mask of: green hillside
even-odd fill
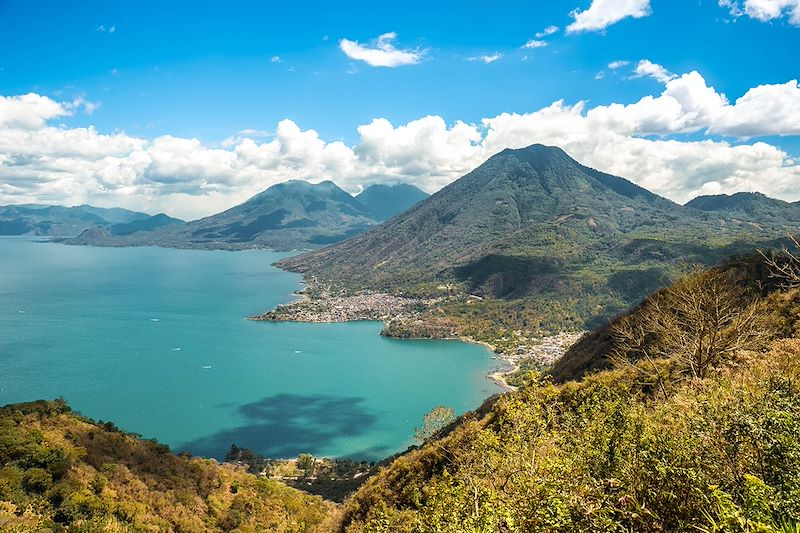
[[[723,219],[733,217],[752,222],[753,224],[770,226],[783,225],[790,229],[795,228],[800,224],[800,204],[787,202],[768,197],[760,193],[740,192],[730,195],[713,195],[696,197],[685,205],[687,207],[710,213],[715,213],[722,215]]]
[[[74,414],[63,401],[41,401],[0,407],[0,532],[161,532],[254,531],[299,532],[328,531],[322,526],[332,509],[331,505],[274,481],[258,478],[230,465],[221,465],[212,460],[173,455],[167,447],[120,431],[111,423],[96,423]]]
[[[796,290],[762,289],[760,273],[746,266],[734,269],[699,272],[683,279],[614,323],[615,349],[602,354],[615,362],[609,369],[586,375],[582,380],[553,385],[549,377],[531,373],[522,389],[489,400],[477,413],[471,414],[380,472],[345,502],[337,531],[349,533],[406,532],[545,532],[611,531],[800,532],[800,351],[800,293]]]

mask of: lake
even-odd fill
[[[289,458],[305,452],[323,456],[376,460],[402,450],[413,443],[413,432],[426,412],[438,405],[452,406],[459,413],[473,408],[501,389],[485,375],[497,364],[486,347],[454,341],[407,341],[380,337],[380,322],[320,324],[252,322],[245,318],[292,300],[294,291],[301,287],[300,276],[269,266],[287,255],[266,251],[229,252],[139,248],[75,247],[4,236],[0,240],[0,404],[63,396],[75,410],[92,419],[111,420],[121,428],[202,456],[222,458],[233,443],[271,457]]]

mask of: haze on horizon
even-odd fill
[[[240,3],[235,10],[219,5],[124,3],[85,2],[80,5],[12,0],[0,4],[0,204],[41,203],[117,206],[193,219],[226,209],[278,182],[296,178],[317,182],[330,179],[354,194],[369,184],[406,182],[432,193],[503,149],[539,143],[559,146],[580,162],[631,180],[680,204],[699,194],[757,191],[789,201],[800,200],[800,90],[796,51],[800,46],[800,3],[795,0],[723,0],[688,4],[654,0],[576,0],[571,4],[532,6],[519,2],[373,6],[369,4],[282,6]]]

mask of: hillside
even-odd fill
[[[0,235],[21,235],[54,236],[60,237],[77,235],[87,229],[99,226],[106,227],[117,224],[127,224],[147,219],[149,215],[120,208],[112,208],[108,209],[85,205],[70,207],[32,204],[0,206]]]
[[[173,455],[166,446],[120,432],[112,423],[96,423],[73,414],[63,401],[38,402],[0,407],[0,530],[4,532],[53,531],[149,531],[172,532],[238,531],[312,532],[329,530],[321,525],[333,508],[327,503],[274,481],[258,478],[230,465],[221,465],[212,460]]]
[[[683,278],[669,289],[671,301],[685,300],[697,311],[689,321],[669,322],[669,309],[647,304],[615,322],[619,332],[641,331],[628,339],[635,340],[604,355],[617,361],[613,367],[586,375],[582,380],[556,385],[534,372],[520,390],[491,399],[477,412],[466,416],[374,476],[345,503],[337,530],[343,533],[382,532],[536,532],[609,531],[796,532],[800,523],[800,392],[795,384],[800,375],[800,294],[797,289],[760,292],[758,274],[748,267],[730,271],[705,271]]]
[[[536,145],[524,149],[504,151],[399,216],[363,234],[333,246],[283,260],[277,266],[338,284],[349,292],[372,290],[412,294],[457,296],[438,306],[430,317],[445,317],[458,331],[469,336],[489,328],[538,332],[578,330],[597,325],[673,279],[681,263],[713,264],[730,255],[752,251],[756,245],[786,234],[786,221],[762,225],[680,206],[628,181],[581,165],[558,148]],[[463,299],[468,294],[483,297],[482,301]],[[491,336],[504,337],[501,330]]]
[[[385,221],[403,212],[430,195],[412,185],[399,183],[392,185],[374,184],[367,187],[355,197],[359,202],[365,206],[367,211],[374,220],[381,222]]]
[[[75,239],[65,240],[67,244],[106,246],[158,246],[184,248],[216,248],[227,249],[268,248],[283,250],[315,248],[341,241],[364,231],[414,202],[414,198],[426,194],[411,186],[372,186],[364,190],[359,198],[355,198],[329,180],[315,185],[300,179],[277,184],[239,205],[220,213],[184,224],[165,215],[157,215],[148,220],[139,221],[123,226],[112,226],[105,232],[93,229]]]
[[[800,222],[800,204],[787,202],[769,197],[760,193],[740,192],[730,195],[717,195],[699,196],[686,203],[686,207],[710,213],[715,213],[727,218],[733,218],[750,222],[757,225],[783,226],[788,229],[795,228]]]
[[[587,333],[566,351],[566,352],[547,373],[555,382],[560,383],[581,378],[588,373],[611,368],[614,364],[609,356],[621,348],[621,340],[617,334],[620,324],[627,321],[640,322],[654,307],[658,307],[659,303],[664,306],[669,298],[670,287],[655,292],[633,307],[594,330]],[[714,269],[732,277],[740,291],[765,296],[780,291],[783,280],[775,277],[765,263],[760,253],[746,257],[729,259]],[[792,332],[784,330],[783,335],[787,336]]]
[[[171,217],[163,213],[160,213],[151,217],[144,219],[140,219],[125,223],[115,224],[109,227],[109,232],[113,235],[121,236],[128,235],[141,231],[150,231],[168,226],[183,225],[186,223],[179,219]]]

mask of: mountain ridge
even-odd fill
[[[108,226],[116,224],[124,224],[148,218],[148,214],[120,208],[101,208],[86,204],[68,207],[48,204],[11,204],[0,207],[0,235],[25,235],[56,236],[60,237],[76,235],[87,229],[100,225]]]
[[[374,291],[447,297],[449,303],[438,306],[436,312],[455,321],[454,330],[474,332],[477,315],[486,319],[482,329],[525,330],[532,334],[584,329],[601,323],[676,277],[683,263],[711,265],[731,255],[750,252],[761,243],[771,243],[792,225],[778,218],[759,224],[749,219],[685,207],[657,195],[625,179],[580,164],[561,149],[537,144],[526,148],[503,150],[470,172],[386,223],[341,243],[278,261],[277,266],[341,287],[345,292]],[[469,293],[490,300],[483,302],[458,300]],[[493,341],[502,333],[478,340]]]
[[[217,248],[228,249],[269,248],[278,250],[309,249],[337,242],[362,232],[380,222],[375,213],[391,215],[409,203],[408,189],[387,187],[383,196],[375,198],[368,206],[329,180],[313,183],[303,180],[288,180],[274,185],[243,202],[219,213],[186,223],[172,219],[164,219],[162,214],[124,228],[108,228],[108,232],[92,231],[65,242],[69,244],[107,246],[159,246],[185,248]]]

